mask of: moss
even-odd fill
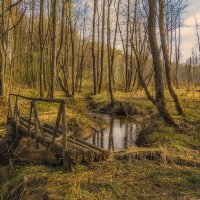
[[[199,185],[200,187],[200,176],[198,175],[192,175],[188,177],[187,180],[188,182],[194,184],[195,185]]]
[[[106,93],[101,94],[94,96],[90,102],[90,106],[98,112],[102,112],[112,114],[120,115],[124,116],[143,115],[148,114],[153,112],[153,107],[151,103],[147,101],[148,100],[144,97],[133,97],[132,94],[128,93],[127,94],[118,92],[116,92],[115,95],[115,103],[113,107],[110,103],[109,95]]]

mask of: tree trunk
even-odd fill
[[[71,42],[71,46],[72,62],[71,70],[72,77],[71,75],[72,87],[72,96],[76,95],[75,94],[75,40],[74,42],[75,38],[74,38],[75,36],[74,29],[72,21],[72,9],[71,11],[72,7],[71,9],[72,4],[71,0],[69,0],[68,3],[69,20],[70,36]]]
[[[158,110],[160,114],[166,122],[170,125],[177,126],[171,116],[168,112],[166,108],[166,105],[164,91],[163,77],[162,68],[162,64],[161,60],[158,46],[157,42],[156,31],[156,25],[157,13],[156,0],[148,0],[149,9],[148,26],[148,31],[150,46],[153,59],[154,67],[154,75],[155,83],[156,101],[156,105]]]
[[[40,15],[39,26],[39,30],[40,46],[40,60],[39,58],[40,66],[40,97],[43,97],[44,96],[43,81],[44,76],[43,75],[44,69],[43,71],[44,66],[43,57],[44,46],[44,42],[43,39],[44,41],[43,35],[44,37],[44,1],[40,1]]]
[[[105,40],[104,42],[105,38],[105,12],[106,0],[103,0],[103,8],[102,13],[103,11],[102,18],[102,32],[101,41],[102,39],[101,44],[101,71],[100,75],[99,86],[98,93],[101,93],[102,89],[103,82],[104,70],[104,52],[105,42],[104,44]]]
[[[126,33],[126,48],[125,63],[125,67],[126,65],[125,72],[126,81],[125,85],[126,83],[125,89],[126,87],[125,92],[130,92],[130,87],[128,79],[129,81],[129,32],[130,16],[130,0],[128,0],[127,12],[128,12],[127,16]]]
[[[58,2],[59,1],[55,0],[53,2],[53,8],[52,21],[53,31],[52,38],[53,36],[52,41],[52,55],[50,75],[51,75],[50,82],[50,98],[54,98],[55,86],[55,78],[56,62],[56,52],[57,36],[56,32],[57,30],[57,6]]]
[[[164,8],[165,4],[164,0],[160,0],[160,7],[159,22],[160,34],[162,50],[164,59],[165,65],[166,78],[169,91],[173,99],[177,110],[179,114],[183,115],[183,111],[181,106],[177,95],[173,87],[171,77],[171,69],[169,57],[169,51],[167,45],[166,39],[165,26],[165,21],[164,16],[165,18],[164,12],[165,14]]]
[[[2,51],[0,47],[0,103],[1,105],[3,94],[3,66],[2,55]]]
[[[108,0],[108,9],[107,24],[107,43],[108,59],[108,69],[109,87],[109,91],[111,103],[111,105],[114,105],[113,89],[112,84],[113,86],[112,70],[112,66],[110,65],[112,65],[111,61],[112,57],[111,59],[112,54],[111,43],[111,34],[110,19],[110,12],[112,1],[110,0]]]
[[[96,23],[95,25],[96,21],[96,15],[97,7],[97,3],[98,2],[94,1],[94,6],[93,10],[94,8],[93,19],[93,26],[92,41],[92,52],[93,68],[93,79],[94,95],[98,94],[97,93],[97,84],[96,69],[96,63],[95,48],[95,39]]]

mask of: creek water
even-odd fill
[[[90,115],[98,121],[102,122],[102,124],[105,123],[109,126],[96,133],[86,139],[87,142],[101,148],[112,151],[118,151],[127,149],[131,146],[135,146],[136,141],[140,132],[142,129],[142,125],[135,121],[136,120],[125,118],[127,117],[121,117],[111,116],[103,114],[98,114],[90,113]]]

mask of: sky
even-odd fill
[[[197,40],[196,33],[195,20],[194,15],[195,15],[198,21],[199,27],[199,34],[200,32],[200,0],[190,0],[190,2],[189,6],[186,11],[184,15],[184,26],[182,27],[181,34],[181,46],[182,62],[184,62],[190,57],[192,53],[192,49],[195,47],[197,47]]]

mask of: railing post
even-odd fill
[[[20,120],[19,118],[20,118],[18,102],[18,97],[16,94],[16,100],[14,109],[13,120],[14,125],[15,123],[16,135],[18,132],[18,128]]]
[[[66,111],[66,103],[64,102],[60,105],[62,105],[62,127],[63,143],[63,163],[64,167],[67,171],[71,171],[72,170],[70,157],[67,144],[67,126]]]
[[[17,108],[18,96],[16,95],[14,107],[14,112],[12,118],[13,123],[15,123],[16,113]]]
[[[17,97],[16,108],[16,134],[18,134],[18,129],[20,125],[20,117],[19,108],[18,99]]]
[[[8,109],[7,120],[7,124],[11,123],[10,122],[11,119],[12,121],[12,112],[10,99],[11,97],[9,93],[8,104]]]
[[[37,114],[37,110],[36,103],[37,102],[33,101],[33,105],[34,115],[34,119],[35,133],[35,141],[36,149],[40,148],[38,146],[38,140],[37,142],[38,138],[38,127]]]
[[[60,104],[58,113],[57,117],[54,131],[52,140],[52,144],[50,145],[53,145],[55,141],[57,133],[61,118],[63,110],[61,109],[63,109],[62,104]]]
[[[33,104],[34,104],[32,100],[31,102],[30,109],[29,119],[28,130],[28,135],[30,135],[31,122],[32,116]]]

